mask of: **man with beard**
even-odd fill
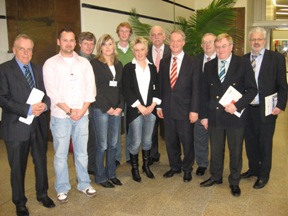
[[[273,137],[275,129],[276,119],[281,112],[285,110],[287,99],[287,91],[286,68],[284,55],[276,52],[265,49],[266,41],[266,36],[267,34],[265,29],[261,27],[255,27],[249,33],[249,39],[251,47],[251,53],[246,54],[244,57],[250,59],[253,69],[258,89],[258,93],[248,108],[248,124],[245,133],[245,141],[246,151],[249,163],[249,170],[241,174],[241,178],[248,178],[256,175],[257,179],[253,187],[255,189],[259,189],[265,186],[269,179],[272,163],[272,149]],[[273,94],[277,92],[277,102],[276,106],[272,111],[272,115],[265,116],[265,97]]]

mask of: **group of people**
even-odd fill
[[[265,49],[266,41],[266,30],[260,27],[253,28],[249,33],[249,40],[252,50],[243,57],[233,54],[233,39],[229,34],[223,33],[217,36],[211,33],[204,34],[200,43],[204,53],[193,58],[184,52],[185,40],[184,32],[177,29],[172,31],[169,37],[169,45],[164,44],[166,37],[164,28],[154,25],[150,31],[151,46],[144,37],[136,37],[130,41],[133,31],[129,23],[123,22],[115,29],[120,39],[117,43],[110,34],[104,34],[97,40],[91,32],[82,32],[79,36],[80,53],[74,51],[77,42],[75,34],[70,28],[64,28],[58,33],[57,43],[60,48],[59,53],[47,60],[42,68],[31,62],[34,44],[29,36],[21,34],[16,37],[13,48],[14,58],[0,65],[0,105],[3,109],[1,131],[6,146],[11,173],[12,200],[16,207],[17,215],[30,215],[26,205],[24,182],[28,156],[31,151],[35,168],[37,200],[49,209],[56,205],[48,195],[47,164],[46,156],[47,146],[47,125],[46,112],[50,109],[50,128],[53,136],[54,156],[54,167],[56,175],[55,187],[59,204],[68,202],[68,193],[71,188],[67,163],[70,141],[73,145],[73,155],[77,176],[77,189],[89,197],[96,196],[96,190],[91,185],[89,174],[93,174],[96,183],[106,188],[111,188],[123,185],[116,175],[116,168],[121,162],[121,118],[124,113],[125,153],[125,161],[131,164],[131,173],[134,181],[141,182],[139,168],[139,153],[141,147],[143,160],[142,169],[149,179],[155,178],[150,166],[161,159],[158,149],[158,133],[159,121],[163,121],[165,129],[164,134],[170,169],[162,176],[169,178],[184,171],[183,182],[191,182],[194,160],[198,164],[196,175],[203,177],[210,163],[211,177],[201,183],[202,188],[222,183],[226,137],[228,143],[230,162],[230,173],[228,180],[232,195],[238,197],[241,193],[239,183],[241,178],[258,177],[252,188],[261,189],[268,183],[272,160],[272,143],[277,115],[285,110],[287,99],[287,87],[285,59],[281,54]],[[222,105],[218,102],[231,86],[242,95],[241,99]],[[277,103],[271,115],[265,116],[265,97],[277,93]],[[249,170],[241,174],[242,164],[242,151],[244,138],[249,165]],[[35,88],[43,92],[43,97],[32,95]],[[27,100],[30,94],[38,101],[29,104]],[[210,160],[207,158],[210,140]],[[96,45],[96,55],[92,54]]]

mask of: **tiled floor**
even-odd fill
[[[113,189],[106,189],[94,183],[93,176],[91,176],[92,184],[98,191],[97,197],[89,198],[77,191],[76,186],[75,171],[71,155],[69,156],[70,178],[72,188],[69,194],[69,202],[66,204],[58,204],[56,198],[56,193],[54,187],[55,176],[53,165],[53,148],[52,143],[49,143],[48,158],[48,171],[50,188],[49,193],[50,197],[54,200],[57,206],[52,209],[47,209],[38,203],[35,197],[35,178],[31,158],[30,158],[26,176],[26,195],[28,198],[27,206],[32,216],[70,215],[75,216],[89,215],[106,216],[159,215],[172,216],[176,215],[209,216],[231,215],[236,216],[254,216],[258,215],[265,216],[288,216],[288,147],[287,143],[288,137],[288,116],[287,112],[280,115],[277,123],[276,132],[274,137],[273,160],[273,166],[269,183],[263,189],[257,190],[252,188],[256,178],[241,181],[240,186],[242,190],[242,195],[238,198],[233,197],[230,192],[227,180],[228,174],[228,149],[226,156],[223,184],[210,187],[211,188],[200,188],[199,183],[209,177],[209,172],[206,172],[205,176],[199,177],[193,173],[193,180],[189,183],[184,183],[182,179],[183,174],[175,175],[173,178],[167,179],[162,178],[163,173],[169,169],[164,142],[161,140],[161,162],[152,166],[152,170],[157,178],[153,180],[149,179],[141,173],[142,177],[142,183],[137,183],[132,180],[130,172],[130,165],[123,163],[117,170],[118,177],[124,185]],[[9,166],[7,161],[6,150],[3,141],[0,141],[0,215],[6,216],[15,215],[15,207],[11,200],[11,193],[9,175]],[[243,150],[243,171],[247,170],[247,159]]]

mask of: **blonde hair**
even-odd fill
[[[113,44],[113,51],[114,55],[112,57],[112,61],[114,64],[118,62],[117,52],[116,50],[116,46],[114,38],[110,35],[109,34],[105,34],[101,36],[98,40],[96,46],[97,53],[95,57],[95,58],[104,63],[107,63],[102,53],[101,49],[104,44],[109,40],[111,40]]]
[[[145,38],[141,36],[138,36],[136,37],[132,40],[130,44],[132,51],[134,51],[134,47],[135,45],[140,43],[144,45],[147,51],[148,49],[148,42]]]
[[[231,36],[227,33],[222,33],[218,35],[215,40],[215,43],[220,41],[225,38],[227,39],[230,45],[233,45],[233,40]]]

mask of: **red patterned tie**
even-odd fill
[[[173,57],[173,61],[171,69],[170,78],[170,82],[171,88],[172,90],[177,80],[177,57]]]

